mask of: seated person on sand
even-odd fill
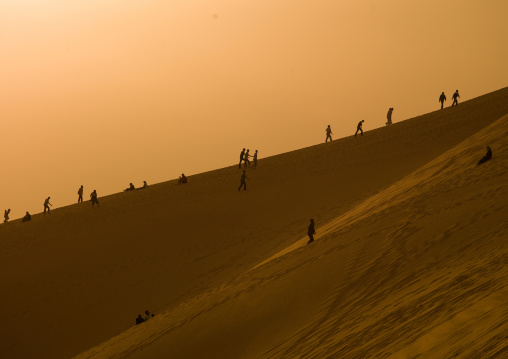
[[[484,163],[492,158],[492,151],[490,147],[491,146],[487,146],[487,152],[485,156],[479,161],[477,165],[483,164]]]
[[[133,184],[131,182],[129,188],[128,188],[123,191],[128,191],[135,190],[135,188]]]
[[[31,220],[31,216],[28,211],[27,211],[25,216],[22,218],[22,222],[26,222]]]
[[[137,190],[139,190],[143,189],[148,188],[147,182],[145,181],[143,181],[143,186],[141,188],[137,188]]]
[[[178,184],[183,184],[187,183],[187,178],[182,172],[182,176],[180,177],[179,178]]]
[[[145,321],[146,320],[142,318],[141,314],[138,314],[138,317],[136,319],[136,325],[137,325]]]

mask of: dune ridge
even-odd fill
[[[366,133],[362,138],[348,137],[260,160],[258,169],[249,171],[248,191],[237,193],[240,173],[236,165],[189,177],[188,185],[176,186],[173,181],[152,185],[146,190],[102,197],[100,210],[87,203],[55,209],[50,215],[35,214],[31,223],[14,222],[0,226],[0,283],[4,290],[0,304],[10,310],[2,315],[0,356],[8,358],[67,358],[82,352],[78,357],[242,357],[290,357],[323,355],[327,342],[338,344],[334,336],[360,335],[347,330],[364,325],[359,294],[348,297],[348,289],[369,297],[383,298],[383,291],[395,286],[395,267],[405,269],[405,275],[426,278],[419,272],[411,272],[406,268],[413,263],[412,250],[419,243],[429,251],[446,252],[431,243],[452,238],[455,244],[457,233],[471,229],[463,224],[455,228],[448,223],[462,223],[460,216],[466,205],[481,208],[486,222],[471,239],[482,234],[489,236],[487,248],[494,248],[501,229],[505,188],[499,185],[506,157],[502,141],[508,110],[508,89],[503,89],[458,105]],[[444,221],[428,208],[442,208],[443,203],[438,197],[421,198],[416,191],[413,198],[402,190],[412,183],[427,194],[429,186],[445,191],[433,181],[436,177],[453,183],[454,172],[436,170],[443,167],[441,156],[451,169],[457,170],[456,150],[471,160],[483,155],[485,143],[477,143],[468,150],[459,146],[478,134],[487,131],[478,141],[500,142],[501,148],[493,147],[495,158],[480,169],[489,180],[490,190],[484,193],[480,181],[467,172],[459,186],[472,185],[470,192],[477,194],[453,208],[454,198],[446,198],[455,217]],[[313,246],[287,251],[303,237],[310,217],[316,218],[318,240]],[[146,309],[159,314],[141,327],[133,327],[134,317]],[[331,324],[341,313],[354,325],[346,328]],[[417,225],[403,220],[419,212],[427,212]],[[409,238],[410,244],[399,246],[384,237]],[[383,269],[393,277],[376,287]],[[403,196],[391,206],[383,204],[391,195]],[[422,239],[423,223],[436,231]],[[262,265],[258,264],[282,251],[289,252]],[[423,173],[436,173],[427,183],[422,181]],[[418,265],[432,267],[427,254]],[[308,328],[314,328],[317,333],[301,339]],[[349,303],[334,314],[341,300]],[[458,264],[449,277],[464,270]],[[441,267],[443,282],[446,269],[440,261],[436,261]],[[373,212],[364,219],[360,210]],[[412,342],[397,349],[402,353]],[[494,285],[486,289],[495,296]],[[368,273],[378,273],[372,280]],[[498,246],[499,254],[506,248]]]
[[[495,357],[506,351],[508,300],[506,287],[508,255],[508,222],[505,218],[508,208],[507,184],[501,180],[508,178],[508,116],[505,116],[424,166],[329,224],[315,244],[285,251],[233,280],[188,302],[148,323],[143,330],[134,328],[75,358],[162,358],[165,354],[177,357],[203,357],[213,348],[211,357],[274,358],[309,358],[416,357]],[[258,347],[270,348],[270,340],[261,334],[273,322],[259,298],[267,296],[288,300],[281,287],[288,291],[287,277],[303,278],[306,271],[316,276],[329,269],[333,259],[348,262],[341,265],[344,271],[335,284],[326,279],[321,283],[295,282],[304,287],[321,288],[316,295],[309,295],[291,311],[301,318],[289,320],[298,330],[288,328],[277,335],[280,344],[263,353]],[[213,345],[214,340],[221,341],[220,336],[234,330],[221,327],[220,334],[208,333],[213,339],[199,338],[208,345],[204,348],[196,348],[193,340],[200,327],[212,329],[218,316],[230,325],[240,325],[249,342],[254,334],[262,337],[254,348],[235,348],[232,338],[222,339],[225,350]],[[475,161],[486,140],[500,150],[496,162],[484,167],[475,167]],[[257,306],[263,308],[256,327],[235,323],[247,321],[244,316],[234,320],[226,317],[228,310],[245,313]],[[186,332],[188,343],[180,342],[184,326],[192,326]],[[464,219],[463,206],[477,209]],[[296,298],[300,289],[294,287],[289,289]],[[378,232],[370,233],[361,227],[376,228]],[[436,218],[445,216],[448,221],[436,222]],[[428,228],[428,222],[438,224],[436,228]],[[456,201],[441,201],[442,196]],[[385,222],[398,215],[398,220]],[[308,316],[309,306],[314,315]],[[285,284],[274,287],[274,282]]]

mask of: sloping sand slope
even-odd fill
[[[139,327],[131,329],[77,358],[123,357],[134,358],[258,358],[330,358],[405,357],[447,358],[502,357],[508,352],[508,288],[508,180],[508,117],[507,115],[413,173],[332,221],[317,243],[289,251],[221,286],[193,299]],[[479,167],[474,166],[486,143],[498,149],[494,160]]]
[[[460,312],[473,321],[484,306],[468,315],[462,310],[486,293],[493,295],[500,285],[498,280],[474,297],[476,273],[466,265],[483,270],[491,255],[504,255],[501,236],[506,239],[506,188],[500,185],[506,170],[506,118],[498,120],[508,112],[508,88],[449,108],[367,133],[362,138],[348,138],[264,159],[256,170],[248,170],[248,191],[238,193],[240,171],[235,166],[190,177],[188,185],[176,186],[173,181],[152,186],[148,189],[100,198],[101,207],[92,209],[89,203],[56,209],[49,215],[36,215],[30,223],[13,222],[0,226],[0,305],[4,309],[0,326],[1,358],[67,358],[120,334],[79,357],[109,357],[113,356],[199,358],[271,357],[326,356],[327,351],[361,355],[379,350],[425,350],[438,346],[425,344],[445,333],[453,315]],[[298,248],[311,216],[317,221],[318,240],[313,246]],[[484,154],[484,141],[489,141],[496,159],[477,169],[471,164]],[[131,327],[136,315],[147,308],[161,314],[139,327]],[[484,129],[486,137],[471,145],[452,148],[497,120],[495,126]],[[282,251],[288,252],[258,267],[261,262]],[[463,299],[449,307],[445,298],[453,302],[454,295]],[[422,322],[409,321],[420,314]],[[489,282],[492,270],[483,278]],[[406,335],[409,323],[414,331]],[[449,168],[436,172],[445,163]],[[465,155],[456,160],[454,153]]]

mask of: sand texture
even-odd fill
[[[189,184],[178,186],[174,180],[142,190],[99,198],[101,208],[92,208],[90,202],[52,210],[50,215],[37,214],[29,224],[16,221],[0,226],[1,358],[289,358],[487,358],[508,358],[508,146],[508,87],[458,105],[365,133],[363,137],[348,137],[260,160],[257,169],[247,169],[248,191],[237,191],[241,172],[237,165],[189,177]],[[310,217],[316,219],[316,242],[306,246],[306,231]],[[146,308],[158,314],[147,322],[134,327],[134,318]],[[491,145],[495,157],[481,166],[475,165]]]

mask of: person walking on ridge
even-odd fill
[[[241,165],[243,160],[244,160],[245,148],[244,148],[241,153],[240,156],[240,160],[238,168],[241,169]]]
[[[78,192],[78,203],[83,202],[83,186],[82,184],[80,188],[79,187],[77,194]]]
[[[46,210],[47,210],[49,214],[50,211],[50,207],[48,207],[53,205],[49,202],[50,198],[49,196],[44,202],[44,215],[46,214]]]
[[[248,148],[246,152],[244,155],[244,169],[247,168],[247,163],[249,167],[250,169],[250,162],[249,157],[252,157],[249,153],[250,150]]]
[[[9,210],[5,210],[4,213],[4,223],[5,223],[9,220],[9,216],[11,209],[7,209]]]
[[[308,244],[313,242],[314,240],[314,239],[313,235],[316,234],[314,226],[314,219],[310,219],[310,223],[308,228],[308,232],[309,240],[307,243]]]
[[[325,143],[329,141],[328,140],[329,138],[331,142],[332,141],[332,137],[330,136],[334,133],[332,133],[330,125],[328,125],[328,126],[325,131],[326,131],[326,138]]]
[[[257,168],[257,164],[258,150],[256,150],[253,157],[253,167],[254,169]]]
[[[365,120],[363,120],[359,122],[357,126],[357,131],[356,131],[354,136],[356,137],[359,130],[361,132],[361,136],[363,136],[363,132],[362,125],[364,121]]]
[[[238,189],[239,192],[243,185],[244,189],[245,191],[246,189],[246,179],[250,179],[246,176],[246,172],[247,171],[243,170],[243,174],[241,176],[241,181],[240,185]]]
[[[446,101],[446,96],[443,91],[439,98],[439,102],[441,103],[441,109],[443,109],[444,102]]]
[[[389,110],[387,114],[387,121],[385,125],[392,125],[392,121],[391,117],[392,119],[393,108],[389,108]]]
[[[452,107],[456,105],[458,105],[458,100],[456,99],[461,97],[460,96],[458,90],[456,90],[452,97],[454,101],[453,100]]]
[[[97,196],[98,197],[96,190],[94,188],[94,190],[90,195],[92,206],[93,207],[96,203],[100,208],[99,203]]]

